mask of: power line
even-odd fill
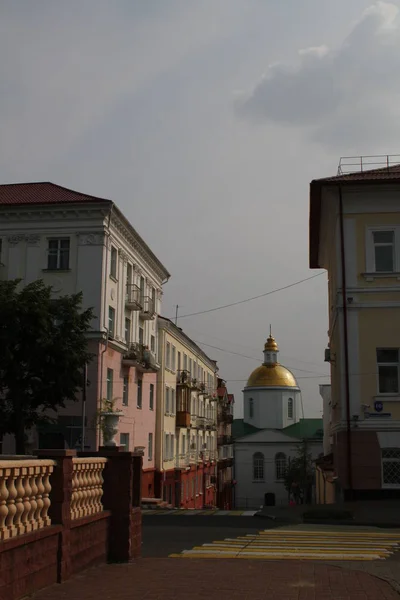
[[[184,315],[179,315],[179,319],[185,318],[208,313],[224,309],[230,307],[249,302],[290,288],[315,278],[325,274],[325,271],[317,274],[303,279],[290,284],[253,297],[242,300],[217,307]],[[176,317],[167,317],[171,320]]]
[[[235,355],[246,358],[251,360],[255,360],[259,362],[259,358],[254,357],[245,355],[244,354],[222,348],[208,344],[199,341],[193,340],[195,343],[209,347],[223,352]],[[307,373],[311,373],[320,375],[324,375],[322,373],[318,373],[314,371],[301,369],[302,368],[291,367],[291,369],[295,371],[299,371]]]

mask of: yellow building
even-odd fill
[[[216,392],[217,380],[217,365],[178,327],[169,319],[158,317],[158,339],[160,368],[157,381],[156,435],[155,442],[156,495],[177,508],[202,508],[216,505],[217,459],[217,396]]]
[[[360,157],[358,172],[345,172],[342,160],[337,176],[312,181],[310,187],[310,267],[327,269],[328,275],[329,326],[329,345],[325,355],[331,366],[330,444],[332,451],[330,481],[335,483],[335,499],[392,497],[400,494],[400,385],[399,378],[400,354],[400,165],[391,166],[390,157],[384,157],[385,167],[364,171],[365,157]]]

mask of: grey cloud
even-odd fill
[[[277,64],[269,67],[266,74],[250,93],[239,98],[236,104],[238,115],[253,122],[271,121],[303,128],[311,139],[328,146],[362,151],[367,143],[372,151],[378,146],[396,141],[399,134],[399,110],[400,81],[398,74],[400,70],[400,28],[399,9],[391,3],[378,2],[365,11],[348,36],[337,49],[330,50],[324,46],[299,51],[297,65]]]

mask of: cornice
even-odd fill
[[[3,222],[14,221],[30,222],[35,221],[40,222],[44,220],[53,220],[59,218],[69,221],[87,219],[92,219],[97,216],[103,220],[109,212],[109,207],[106,205],[60,205],[52,204],[50,205],[4,205],[0,207],[0,214]]]
[[[111,224],[144,261],[146,263],[152,268],[161,281],[167,279],[171,276],[162,264],[153,253],[144,241],[126,219],[116,206],[114,205],[110,220]]]

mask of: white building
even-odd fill
[[[315,459],[322,453],[322,419],[301,419],[302,410],[301,391],[293,374],[278,362],[278,346],[271,333],[264,347],[264,363],[252,372],[243,391],[244,399],[244,419],[235,420],[232,428],[235,441],[235,503],[238,508],[258,508],[264,504],[266,493],[273,494],[273,499],[276,505],[288,504],[288,494],[284,485],[284,474],[290,458],[296,455],[298,445],[306,438],[310,452]]]
[[[123,411],[117,441],[130,450],[140,446],[145,448],[144,469],[154,470],[155,398],[157,364],[157,316],[160,312],[162,285],[169,277],[167,270],[112,201],[76,192],[48,182],[0,185],[0,278],[5,279],[21,278],[24,285],[39,279],[52,286],[55,296],[83,292],[83,307],[93,307],[95,316],[90,337],[90,351],[96,355],[88,370],[89,385],[87,392],[86,446],[94,450],[102,439],[96,422],[96,413],[102,398],[116,399],[116,407]],[[31,443],[47,447],[76,447],[82,430],[81,403],[76,402],[59,411],[57,424],[45,431]],[[13,452],[12,439],[4,440],[3,452]]]

